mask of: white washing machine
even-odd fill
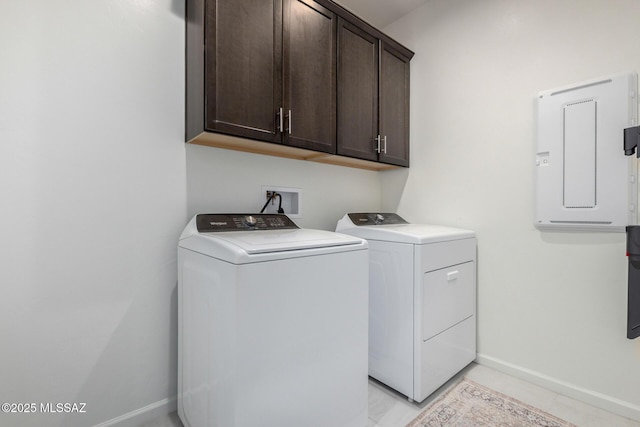
[[[204,214],[195,216],[186,227],[179,241],[178,256],[179,349],[178,358],[178,414],[186,427],[248,427],[323,426],[366,427],[368,418],[367,335],[368,265],[368,244],[362,239],[327,231],[300,229],[286,215],[268,214]]]
[[[410,224],[395,213],[349,213],[338,222],[336,231],[366,239],[369,243],[370,267],[369,312],[369,375],[412,399],[419,403],[476,358],[476,241],[475,232],[441,226]]]

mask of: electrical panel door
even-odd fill
[[[625,157],[623,149],[623,129],[637,124],[637,74],[626,72],[539,93],[537,101],[537,144],[535,160],[536,180],[536,211],[535,226],[543,230],[615,231],[624,232],[626,226],[637,222],[637,161],[635,157]]]

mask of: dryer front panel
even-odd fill
[[[474,276],[475,262],[470,261],[429,272],[424,274],[422,284],[423,288],[422,297],[423,302],[422,321],[422,340],[425,341],[470,317],[474,314],[475,302],[474,298],[475,292]]]

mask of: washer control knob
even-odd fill
[[[382,223],[385,219],[385,217],[381,214],[376,214],[375,217],[375,223],[377,224]]]
[[[249,227],[255,227],[257,224],[257,220],[254,216],[248,215],[249,216],[245,216],[244,221],[245,225]]]

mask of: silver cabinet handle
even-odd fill
[[[288,132],[290,136],[292,132],[292,114],[290,108],[288,111]]]
[[[383,151],[382,151],[385,155],[387,152],[387,139],[386,134],[383,139],[384,142],[383,147]]]
[[[278,131],[281,133],[283,133],[284,129],[284,125],[283,108],[281,107],[279,108],[278,117],[279,123],[278,127]]]
[[[382,152],[381,151],[381,137],[382,136],[378,135],[377,136],[375,139],[377,143],[376,146],[375,151],[378,153]]]

